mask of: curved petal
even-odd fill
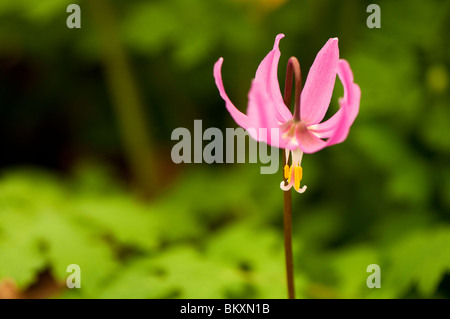
[[[280,40],[284,37],[284,34],[278,34],[275,41],[272,51],[269,52],[260,64],[256,72],[255,79],[256,82],[260,82],[263,86],[264,91],[268,92],[268,97],[272,100],[280,118],[282,118],[285,122],[293,118],[292,114],[288,108],[285,104],[280,90],[277,73],[278,64],[279,60],[281,54],[279,48],[279,44]]]
[[[248,100],[249,98],[247,113],[250,122],[254,124],[254,129],[256,130],[256,134],[251,134],[257,141],[261,141],[276,147],[283,147],[284,145],[281,138],[280,127],[283,124],[282,119],[278,119],[278,115],[274,106],[274,102],[271,100],[260,82],[253,81],[248,96]]]
[[[334,87],[338,63],[339,57],[338,38],[331,38],[327,42],[317,55],[307,77],[304,88],[301,94],[300,111],[300,117],[303,122],[309,125],[319,123],[325,115],[329,105]]]
[[[280,184],[280,188],[284,191],[289,191],[294,185],[294,183],[291,179],[291,182],[286,185],[285,186],[285,181],[282,181]],[[306,191],[307,187],[305,184],[303,187],[296,190],[294,186],[294,190],[298,192],[299,193],[304,193]]]
[[[301,127],[297,128],[295,133],[300,149],[305,153],[313,153],[318,151],[328,146],[326,141],[323,140],[314,135],[310,130],[303,126],[303,127],[299,126]]]
[[[340,105],[340,109],[329,119],[322,123],[307,127],[317,136],[323,138],[329,138],[326,144],[331,145],[343,142],[347,137],[349,130],[355,119],[359,111],[361,91],[358,85],[353,82],[353,74],[351,68],[346,60],[340,59],[338,66],[338,76],[344,87],[344,97],[339,101]]]
[[[289,191],[293,186],[293,182],[291,181],[290,183],[286,184],[285,185],[285,181],[281,181],[280,186],[280,188],[284,191]]]
[[[214,74],[215,82],[221,96],[224,100],[226,104],[226,107],[230,114],[236,122],[237,124],[245,129],[246,129],[255,125],[248,116],[238,110],[231,101],[228,97],[225,91],[223,84],[221,73],[221,69],[223,61],[223,58],[221,58],[214,64]]]
[[[266,128],[278,128],[283,122],[278,120],[277,117],[278,117],[272,101],[262,87],[261,84],[253,80],[251,86],[248,96],[248,101],[247,115],[257,127]]]

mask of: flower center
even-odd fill
[[[305,123],[301,121],[297,121],[293,119],[287,122],[281,126],[282,138],[286,139],[290,139],[293,144],[298,144],[296,140],[296,132],[303,132],[307,130],[307,127]]]

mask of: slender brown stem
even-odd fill
[[[283,192],[284,200],[284,241],[285,257],[288,292],[288,299],[295,299],[294,269],[293,264],[292,237],[292,204],[291,191],[289,190]],[[294,108],[294,120],[299,121],[300,119],[300,95],[302,83],[301,82],[301,75],[299,62],[295,57],[291,57],[288,61],[285,84],[284,97],[284,101],[288,108],[290,108],[292,91],[292,79],[294,74],[295,84],[295,88],[294,93],[295,97]],[[288,161],[285,151],[283,155],[284,160],[283,163],[287,165]],[[287,180],[285,179],[285,185],[287,185]]]
[[[294,106],[294,120],[300,121],[300,95],[302,88],[301,72],[300,65],[296,57],[291,57],[288,61],[286,75],[284,95],[284,101],[289,109],[291,105],[292,85],[293,74],[294,75],[295,83],[295,88],[294,93],[295,97]]]
[[[284,200],[284,245],[285,253],[286,273],[287,277],[288,299],[295,299],[294,271],[293,263],[292,242],[292,214],[291,191],[289,190],[283,192]],[[286,156],[284,153],[284,159],[286,164]]]

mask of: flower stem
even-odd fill
[[[293,263],[292,242],[292,214],[291,191],[289,190],[283,192],[284,200],[284,245],[285,253],[286,273],[287,277],[288,299],[295,299],[294,271]],[[284,155],[285,161],[286,159],[286,155]]]
[[[284,191],[283,198],[284,196],[284,240],[285,258],[287,279],[288,295],[288,299],[295,299],[294,268],[293,263],[292,240],[292,205],[291,190]],[[288,61],[286,75],[284,95],[284,102],[288,108],[290,108],[292,91],[292,80],[294,75],[295,83],[295,87],[294,94],[295,98],[294,107],[294,120],[300,121],[300,94],[302,86],[301,77],[300,65],[298,61],[295,57],[291,57]],[[288,160],[286,152],[284,152],[284,164],[288,164]],[[285,185],[287,185],[287,180],[285,179]]]

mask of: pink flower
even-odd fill
[[[296,191],[301,193],[306,190],[306,186],[300,189],[300,181],[302,177],[301,161],[303,153],[314,153],[328,146],[343,142],[346,138],[359,110],[361,92],[359,86],[353,82],[353,74],[347,60],[339,59],[338,38],[329,39],[317,55],[308,75],[303,89],[300,96],[300,106],[298,119],[294,117],[284,102],[278,82],[277,69],[280,56],[279,42],[285,35],[279,34],[276,38],[273,48],[262,61],[257,70],[248,95],[248,103],[247,114],[240,112],[233,104],[225,92],[221,75],[221,70],[223,58],[218,59],[214,67],[214,77],[221,96],[225,101],[227,109],[237,124],[245,129],[254,128],[257,132],[259,128],[272,129],[279,129],[281,133],[278,140],[272,140],[269,134],[251,135],[257,140],[286,150],[286,157],[289,161],[289,153],[292,153],[292,162],[290,166],[286,163],[285,170],[286,186],[283,180],[280,186],[284,191],[288,190],[293,186]],[[332,117],[321,123],[328,109],[335,84],[336,73],[342,83],[344,90],[344,97],[339,99],[340,108]]]

